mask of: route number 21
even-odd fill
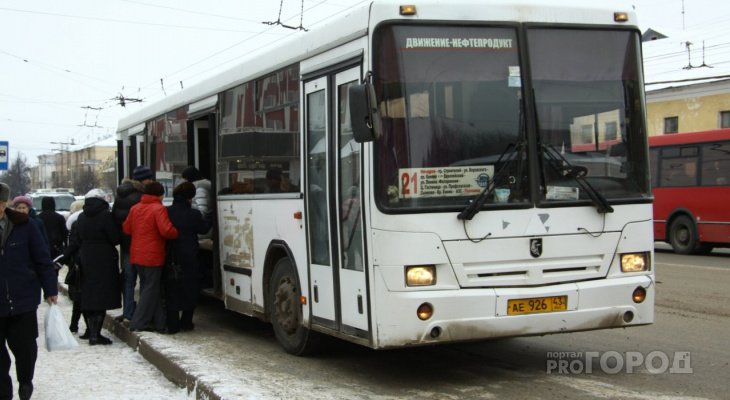
[[[413,174],[409,176],[408,173],[403,172],[401,176],[402,188],[402,194],[405,195],[412,195],[410,194],[416,195],[418,192],[418,173],[413,171]]]

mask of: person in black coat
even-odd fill
[[[37,311],[43,289],[45,299],[50,304],[57,303],[58,291],[57,280],[48,249],[43,240],[37,225],[29,220],[29,215],[6,208],[10,190],[8,185],[0,182],[0,347],[0,398],[7,399],[13,398],[13,387],[10,374],[11,360],[8,350],[13,353],[17,379],[19,384],[18,394],[21,399],[30,399],[33,391],[33,380],[37,357],[37,346],[38,330]]]
[[[121,251],[121,269],[124,275],[123,291],[123,313],[115,318],[118,322],[123,322],[124,320],[131,321],[135,310],[135,301],[134,299],[138,273],[136,267],[130,263],[130,254],[131,236],[127,235],[122,232],[122,226],[128,215],[132,207],[140,202],[143,192],[144,184],[137,180],[125,178],[117,188],[117,195],[112,210],[112,214],[122,238],[120,249]]]
[[[202,278],[197,256],[199,251],[198,234],[206,233],[210,229],[211,225],[209,221],[203,218],[201,213],[191,207],[191,201],[195,195],[196,189],[194,185],[188,182],[183,182],[174,189],[173,193],[174,199],[172,205],[167,207],[168,215],[172,224],[178,231],[178,238],[172,241],[172,253],[175,261],[181,265],[183,270],[183,280],[173,282],[169,281],[164,283],[167,324],[168,333],[172,334],[182,331],[189,331],[193,329],[193,315],[197,302]]]
[[[80,252],[81,276],[81,309],[86,317],[90,332],[89,345],[106,344],[112,344],[111,340],[101,335],[101,331],[106,310],[120,308],[121,304],[119,261],[116,246],[120,243],[121,237],[109,208],[109,204],[105,201],[105,193],[98,189],[93,189],[85,195],[83,210],[74,225],[74,234],[61,261],[65,264],[76,251]]]
[[[42,220],[45,226],[49,241],[50,246],[51,256],[54,259],[63,253],[64,250],[67,245],[69,232],[66,226],[66,219],[55,211],[56,206],[54,197],[42,197],[42,210],[37,216]]]

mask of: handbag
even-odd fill
[[[46,313],[44,321],[46,347],[48,351],[56,351],[73,349],[78,346],[78,343],[69,329],[60,310],[59,306],[52,304]]]
[[[71,264],[64,280],[64,283],[68,285],[78,285],[79,280],[78,279],[78,268],[75,263],[72,262]]]
[[[184,273],[181,263],[176,262],[174,254],[174,241],[168,241],[166,245],[166,259],[165,263],[163,267],[163,273],[165,281],[170,282],[176,282],[181,281],[184,277]]]

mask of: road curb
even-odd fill
[[[216,393],[213,387],[206,383],[200,381],[198,377],[191,374],[186,371],[176,362],[175,358],[170,357],[155,348],[147,341],[136,333],[131,331],[121,323],[116,321],[113,316],[107,313],[104,322],[103,327],[113,334],[120,340],[136,351],[146,360],[160,371],[171,382],[182,388],[186,388],[189,395],[194,391],[196,400],[223,400],[223,398]],[[58,282],[59,293],[68,297],[67,285]]]

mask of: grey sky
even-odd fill
[[[9,141],[12,159],[19,150],[35,165],[38,156],[60,148],[60,143],[88,144],[106,137],[114,138],[118,119],[142,107],[133,100],[142,99],[147,103],[156,101],[187,86],[239,62],[244,55],[266,44],[300,32],[261,23],[278,19],[280,0],[219,0],[204,2],[189,0],[3,0],[0,6],[0,139]],[[730,75],[730,9],[725,0],[684,0],[684,31],[681,0],[605,1],[623,8],[628,4],[634,4],[643,30],[648,27],[673,33],[671,38],[645,45],[647,83],[700,75]],[[310,27],[365,1],[361,0],[304,0],[303,26]],[[289,25],[300,25],[300,0],[285,0],[281,18]],[[691,38],[692,65],[702,65],[702,40],[706,40],[706,63],[716,68],[681,70],[689,64],[685,44]],[[127,99],[125,108],[120,105],[120,95]]]

